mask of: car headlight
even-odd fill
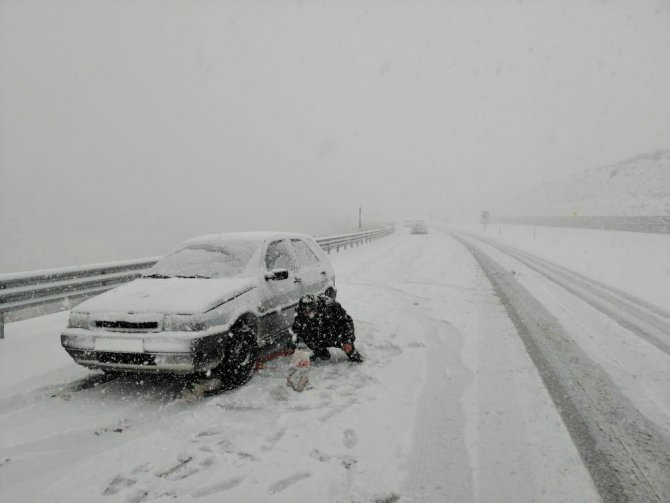
[[[67,348],[86,349],[90,350],[94,349],[95,343],[93,337],[86,335],[72,335],[62,334],[61,337],[61,342],[62,346]]]
[[[181,332],[202,331],[207,328],[207,324],[203,321],[188,315],[170,315],[164,317],[164,331],[177,331]]]
[[[68,324],[68,328],[80,328],[85,329],[89,328],[89,313],[83,313],[79,312],[71,311],[69,318]]]

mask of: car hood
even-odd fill
[[[141,278],[104,293],[84,302],[75,308],[75,311],[92,313],[109,312],[182,314],[192,314],[205,312],[255,287],[255,278],[229,278],[221,279],[179,278]]]

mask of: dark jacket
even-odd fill
[[[292,329],[297,338],[312,349],[331,347],[341,347],[344,343],[353,344],[355,338],[353,320],[338,302],[325,295],[318,295],[316,314],[312,320],[299,311],[296,314]]]

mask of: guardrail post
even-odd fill
[[[5,313],[0,313],[0,339],[4,339],[4,329],[5,317]]]

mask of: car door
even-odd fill
[[[261,294],[260,305],[261,316],[260,320],[261,338],[267,341],[273,341],[288,331],[293,322],[296,305],[304,292],[302,279],[298,271],[294,255],[289,241],[285,239],[278,239],[269,243],[266,250],[264,259],[265,273],[265,279],[260,289]],[[278,269],[288,270],[288,277],[281,279],[273,279],[269,277],[271,272]]]
[[[321,266],[318,258],[305,242],[300,239],[292,239],[291,242],[298,264],[299,270],[303,283],[303,287],[306,293],[322,293],[325,291],[327,282],[327,273],[326,268]]]

